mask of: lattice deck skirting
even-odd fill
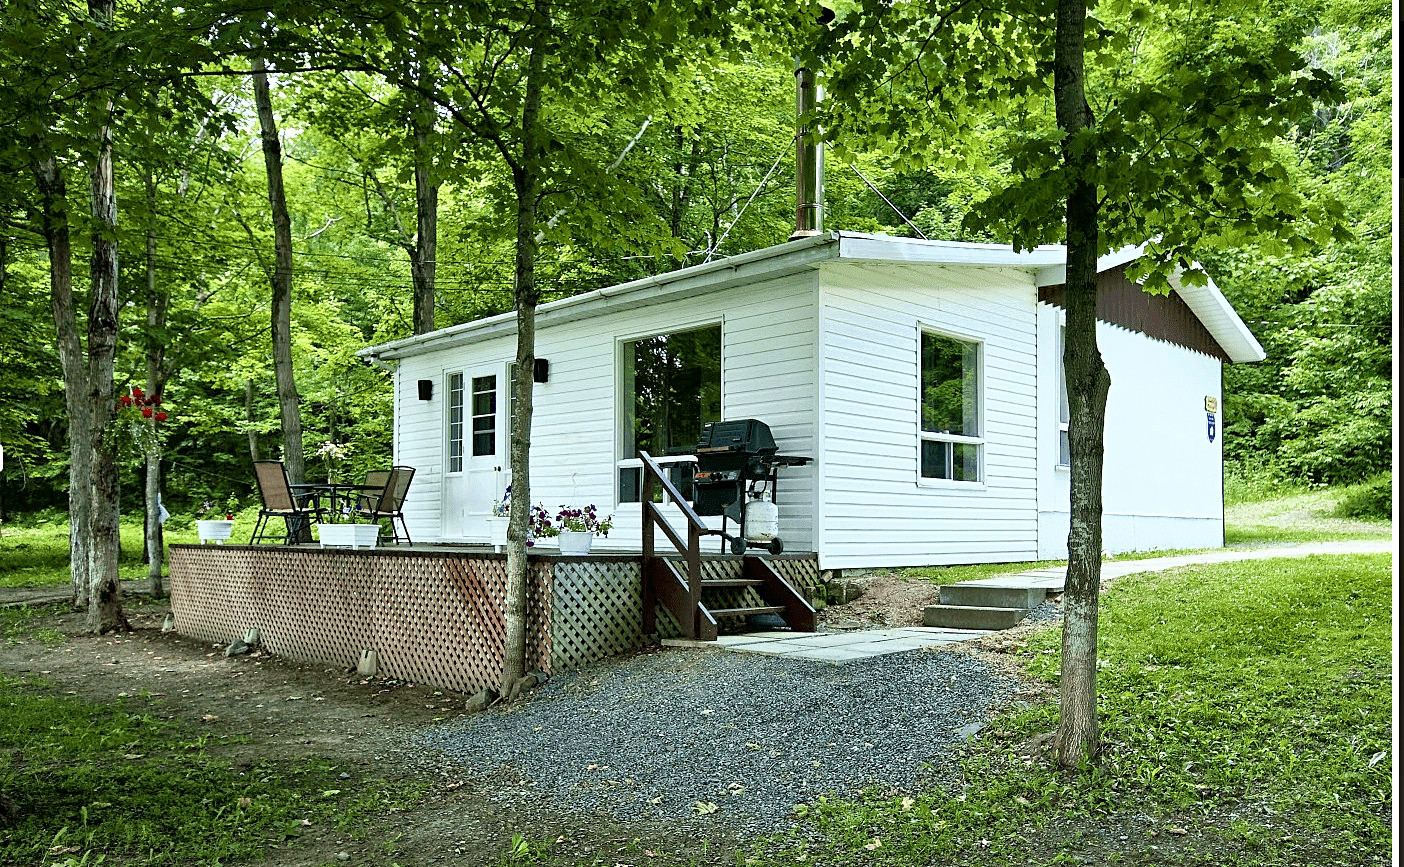
[[[377,650],[381,675],[469,692],[500,685],[505,644],[506,556],[451,550],[382,548],[366,550],[319,549],[302,547],[173,545],[170,557],[170,594],[177,632],[211,643],[227,643],[256,627],[270,652],[292,659],[352,669],[365,649]],[[637,556],[603,555],[586,557],[532,557],[533,588],[528,597],[527,668],[550,672],[567,670],[641,646],[641,568]],[[778,558],[771,561],[792,584],[806,588],[818,578],[814,559]],[[677,634],[677,626],[661,609],[657,627],[666,635]]]

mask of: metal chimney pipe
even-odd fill
[[[789,240],[814,236],[823,233],[823,145],[821,141],[810,141],[806,117],[814,110],[822,96],[821,90],[815,81],[813,72],[798,63],[795,74],[797,87],[796,192],[797,203],[795,229]]]

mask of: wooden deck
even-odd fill
[[[306,545],[171,545],[170,591],[176,631],[193,638],[223,645],[257,627],[267,650],[287,658],[353,670],[365,649],[377,651],[382,676],[470,692],[499,685],[505,644],[506,555],[490,551],[489,546],[424,544],[353,550]],[[566,670],[640,647],[649,641],[684,634],[676,621],[662,608],[653,634],[644,634],[642,558],[636,553],[608,552],[569,557],[545,550],[528,555],[532,579],[528,603],[528,668],[548,672]],[[768,558],[791,584],[810,589],[818,579],[817,562],[810,556]],[[704,557],[704,570],[718,578],[740,558]],[[722,605],[737,608],[760,603],[737,595]],[[734,587],[736,595],[755,591]]]

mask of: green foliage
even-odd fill
[[[1144,814],[1163,851],[1175,840],[1168,829],[1188,829],[1187,852],[1199,850],[1208,863],[1272,864],[1301,863],[1371,864],[1388,843],[1387,811],[1390,800],[1390,567],[1388,555],[1231,563],[1123,578],[1103,595],[1098,678],[1106,751],[1099,767],[1061,773],[1030,757],[1028,738],[1051,728],[1057,716],[1052,702],[999,717],[963,758],[964,786],[956,796],[936,790],[911,797],[875,792],[858,801],[823,798],[798,812],[812,827],[787,839],[763,841],[750,854],[755,864],[965,864],[1064,863],[1087,857],[1105,861],[1108,851],[1144,852],[1148,839],[1107,846],[1097,840],[1105,827],[1121,828]],[[1058,677],[1059,630],[1046,627],[1018,651],[1032,675],[1053,685]],[[1270,839],[1271,846],[1252,847],[1250,839]]]
[[[258,857],[283,840],[300,836],[306,825],[327,823],[358,837],[373,816],[417,802],[423,793],[419,787],[350,777],[333,763],[317,759],[295,762],[261,762],[231,766],[209,750],[214,732],[195,731],[124,703],[98,704],[56,695],[42,685],[0,677],[0,764],[0,789],[21,809],[17,823],[0,831],[0,861],[7,863],[47,863],[44,858],[67,854],[83,861],[103,855],[111,864],[215,864]]]
[[[1336,518],[1358,518],[1388,520],[1392,514],[1392,501],[1393,497],[1392,474],[1383,473],[1366,482],[1347,489],[1341,497],[1332,513]]]

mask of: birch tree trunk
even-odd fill
[[[253,461],[263,460],[260,447],[259,436],[256,426],[255,405],[255,385],[253,379],[247,379],[245,385],[245,416],[251,459]]]
[[[119,508],[119,482],[115,451],[116,432],[110,424],[113,414],[113,384],[118,318],[118,267],[116,228],[117,218],[111,125],[112,102],[105,99],[100,105],[103,116],[98,128],[97,150],[90,175],[93,224],[90,268],[91,286],[88,321],[88,406],[92,428],[92,474],[93,496],[91,511],[90,588],[87,628],[97,635],[116,630],[131,631],[122,609],[119,575],[120,543]],[[100,24],[111,26],[116,0],[88,0],[89,14]]]
[[[145,356],[147,393],[156,397],[164,394],[168,373],[165,366],[165,342],[160,336],[166,327],[169,305],[169,292],[158,291],[156,263],[156,203],[155,187],[148,169],[146,180],[148,203],[148,222],[146,236],[147,335]],[[160,499],[162,484],[162,464],[159,441],[145,456],[145,546],[152,595],[157,598],[164,596],[162,573],[164,556],[163,529],[160,520]]]
[[[416,107],[412,119],[414,146],[416,198],[416,238],[412,255],[413,303],[413,329],[415,334],[423,334],[435,330],[435,294],[437,231],[437,216],[439,184],[434,172],[433,155],[429,139],[434,127],[434,111],[427,99],[416,95]]]
[[[530,576],[526,545],[530,505],[529,466],[533,387],[535,310],[538,297],[534,271],[537,252],[537,204],[541,184],[540,169],[544,151],[539,120],[547,23],[545,2],[536,3],[521,122],[522,158],[512,169],[517,206],[514,300],[517,329],[517,349],[515,375],[512,386],[517,408],[512,420],[510,464],[513,489],[508,524],[508,582],[506,606],[506,643],[500,693],[514,697],[525,671],[526,613]]]
[[[90,518],[92,495],[92,449],[90,416],[87,399],[87,377],[72,288],[72,249],[67,207],[66,181],[53,154],[44,154],[33,166],[40,200],[41,224],[49,259],[51,309],[55,324],[57,349],[63,378],[70,453],[69,480],[71,603],[75,609],[88,607],[89,587]]]
[[[1110,378],[1097,345],[1096,316],[1099,237],[1096,173],[1098,156],[1090,136],[1079,137],[1095,125],[1084,91],[1084,29],[1087,23],[1085,0],[1058,0],[1055,57],[1055,102],[1058,125],[1063,132],[1062,159],[1069,182],[1067,197],[1066,337],[1063,356],[1070,410],[1071,496],[1060,692],[1060,721],[1055,743],[1056,761],[1065,768],[1097,760],[1100,748],[1096,686],[1097,630],[1102,540],[1102,485],[1105,414]]]
[[[274,230],[275,260],[272,283],[272,311],[271,336],[275,375],[282,427],[285,465],[290,481],[295,484],[304,482],[305,465],[299,395],[295,384],[291,345],[292,259],[292,238],[282,174],[281,147],[270,97],[266,65],[261,57],[253,60],[253,85],[268,184],[268,192]]]

